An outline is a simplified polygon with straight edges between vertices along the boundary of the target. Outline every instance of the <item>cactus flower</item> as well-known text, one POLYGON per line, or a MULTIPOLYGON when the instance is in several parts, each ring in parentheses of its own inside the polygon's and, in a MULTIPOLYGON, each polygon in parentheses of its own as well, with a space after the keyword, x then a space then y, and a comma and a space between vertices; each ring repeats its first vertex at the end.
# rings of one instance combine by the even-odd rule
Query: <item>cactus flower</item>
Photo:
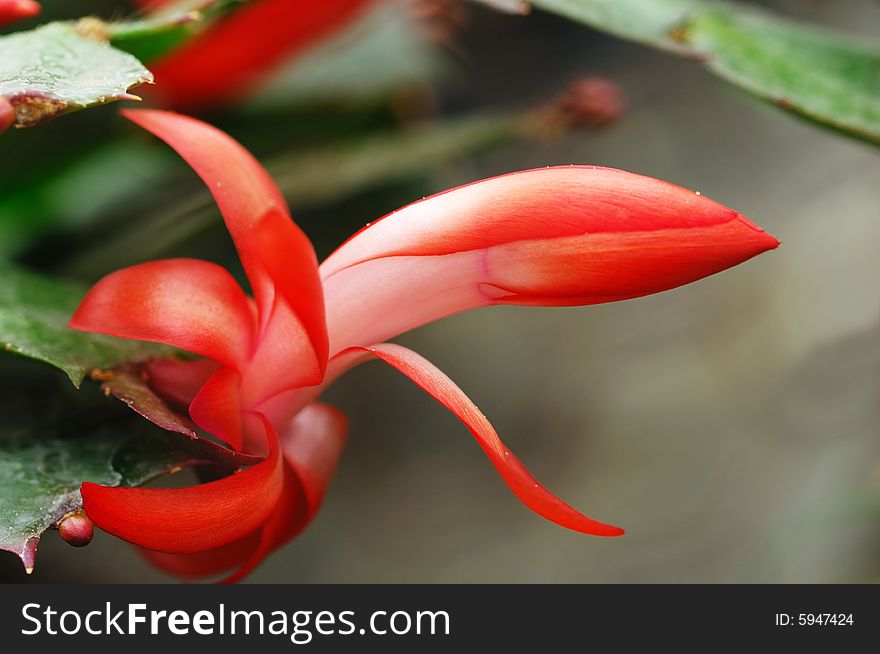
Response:
POLYGON ((447 376, 415 352, 386 341, 406 331, 461 311, 496 304, 539 306, 587 305, 634 298, 680 286, 724 270, 778 245, 778 241, 738 213, 692 191, 630 172, 591 166, 554 167, 512 173, 449 190, 408 205, 356 233, 319 266, 312 245, 291 218, 282 195, 264 169, 245 149, 219 130, 194 119, 160 110, 125 111, 125 116, 171 145, 203 179, 215 198, 239 254, 254 297, 247 296, 224 268, 201 260, 175 259, 141 264, 109 274, 89 291, 69 323, 76 329, 172 345, 202 357, 194 361, 156 361, 148 368, 153 387, 175 405, 187 407, 192 421, 234 449, 265 456, 262 462, 231 476, 185 489, 110 488, 87 483, 82 488, 85 512, 97 527, 144 548, 153 562, 182 576, 202 576, 238 566, 231 579, 239 579, 268 553, 301 531, 316 514, 345 441, 346 421, 339 412, 314 400, 341 374, 365 360, 378 359, 394 367, 462 420, 511 491, 532 511, 566 528, 598 536, 620 536, 622 529, 582 515, 542 486, 507 448, 484 415, 447 376))

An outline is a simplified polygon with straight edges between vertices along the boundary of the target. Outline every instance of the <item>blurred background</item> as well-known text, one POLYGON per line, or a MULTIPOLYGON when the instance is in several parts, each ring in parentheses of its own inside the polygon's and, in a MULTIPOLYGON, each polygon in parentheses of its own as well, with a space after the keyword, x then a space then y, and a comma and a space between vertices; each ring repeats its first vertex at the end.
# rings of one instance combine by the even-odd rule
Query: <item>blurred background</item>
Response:
MULTIPOLYGON (((351 416, 349 444, 321 512, 306 533, 267 560, 249 580, 261 582, 877 582, 880 574, 880 150, 805 123, 762 104, 710 75, 695 63, 612 38, 547 13, 508 16, 468 2, 390 3, 279 73, 246 103, 201 113, 250 147, 280 180, 295 216, 323 258, 355 228, 423 195, 498 173, 552 164, 587 163, 623 168, 692 188, 743 213, 782 241, 780 249, 690 286, 643 299, 586 308, 546 309, 498 307, 461 314, 399 338, 438 365, 481 407, 509 446, 552 491, 586 514, 627 528, 624 538, 601 539, 570 532, 534 516, 510 494, 463 426, 403 377, 379 364, 361 367, 339 381, 324 399, 351 416), (548 103, 586 75, 617 86, 581 125, 547 124, 548 103)), ((120 119, 112 106, 64 117, 37 129, 13 131, 0 138, 0 251, 38 269, 88 281, 132 261, 184 254, 236 265, 232 245, 199 182, 172 154, 120 119), (58 142, 65 142, 64 157, 51 156, 58 142)), ((20 582, 168 582, 123 543, 99 532, 89 547, 75 551, 50 531, 40 546, 37 570, 26 580, 14 555, 0 554, 0 580, 20 582)), ((880 38, 880 5, 870 0, 784 0, 764 3, 793 16, 874 39, 880 38)), ((45 2, 46 16, 117 15, 119 2, 45 2)))

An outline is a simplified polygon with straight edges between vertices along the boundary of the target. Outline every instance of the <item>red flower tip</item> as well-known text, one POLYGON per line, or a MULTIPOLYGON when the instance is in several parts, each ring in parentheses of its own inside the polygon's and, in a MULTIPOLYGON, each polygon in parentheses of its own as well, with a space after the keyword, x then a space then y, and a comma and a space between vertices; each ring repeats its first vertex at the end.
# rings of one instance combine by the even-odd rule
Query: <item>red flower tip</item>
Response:
POLYGON ((675 288, 719 272, 778 246, 778 241, 736 212, 695 192, 662 181, 614 169, 591 166, 560 166, 513 173, 452 189, 404 207, 357 233, 321 265, 333 354, 350 345, 380 342, 419 325, 466 309, 498 303, 541 306, 587 305, 635 298, 675 288))
POLYGON ((91 520, 81 511, 66 515, 59 523, 58 526, 59 533, 63 540, 74 547, 82 547, 89 544, 93 538, 94 526, 91 520))
POLYGON ((545 110, 546 115, 544 119, 549 129, 586 126, 591 127, 601 127, 618 119, 626 110, 627 104, 621 87, 614 81, 597 76, 585 76, 571 83, 561 96, 551 103, 545 110))
POLYGON ((760 249, 758 254, 778 248, 780 244, 779 240, 741 214, 737 213, 735 220, 752 231, 751 238, 760 249))
POLYGON ((38 15, 41 10, 40 5, 33 0, 0 0, 0 26, 20 20, 38 15))
POLYGON ((96 526, 117 537, 145 548, 168 553, 183 554, 215 549, 241 539, 263 524, 273 511, 281 493, 284 476, 284 469, 276 432, 268 420, 262 419, 270 450, 266 459, 248 469, 213 482, 185 488, 165 489, 118 487, 108 487, 86 482, 81 487, 84 509, 96 526))
POLYGON ((7 130, 13 123, 15 118, 15 112, 14 108, 6 98, 0 96, 0 134, 7 130))

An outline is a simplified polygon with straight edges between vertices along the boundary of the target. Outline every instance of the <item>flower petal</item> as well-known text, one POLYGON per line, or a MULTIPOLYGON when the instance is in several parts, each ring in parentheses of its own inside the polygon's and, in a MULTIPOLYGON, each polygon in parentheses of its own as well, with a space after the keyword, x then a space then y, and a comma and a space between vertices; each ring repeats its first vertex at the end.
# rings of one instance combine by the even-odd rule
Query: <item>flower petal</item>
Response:
POLYGON ((221 267, 204 261, 188 259, 172 259, 137 265, 117 271, 105 277, 89 290, 68 324, 75 329, 133 339, 165 343, 237 367, 249 356, 254 326, 244 293, 229 273, 221 267))
POLYGON ((0 26, 20 20, 38 15, 41 10, 40 5, 33 0, 0 0, 0 26))
POLYGON ((170 553, 192 553, 221 547, 244 537, 264 523, 273 510, 281 493, 284 471, 277 435, 268 420, 262 419, 270 445, 269 455, 264 461, 246 470, 213 482, 182 489, 158 489, 107 487, 85 482, 81 489, 85 511, 94 524, 108 533, 145 548, 170 553))
POLYGON ((235 583, 247 576, 266 556, 304 530, 316 515, 334 473, 345 443, 348 429, 348 421, 344 414, 327 405, 314 403, 307 406, 293 419, 281 438, 283 455, 285 459, 285 486, 274 513, 267 521, 262 530, 259 544, 245 563, 234 573, 225 579, 223 583, 235 583))
POLYGON ((550 305, 591 304, 632 298, 669 289, 711 275, 776 246, 778 242, 736 212, 695 193, 661 181, 613 169, 569 166, 534 170, 500 176, 448 191, 405 207, 357 233, 322 264, 332 355, 350 345, 365 345, 462 310, 496 303, 550 305))
POLYGON ((275 549, 288 540, 284 536, 289 530, 291 525, 303 524, 306 508, 302 492, 295 475, 285 465, 282 491, 273 510, 259 531, 259 536, 255 546, 237 570, 220 581, 229 584, 239 582, 249 574, 275 549))
POLYGON ((583 533, 600 536, 618 536, 624 533, 621 528, 599 522, 580 513, 559 499, 537 481, 503 443, 487 419, 464 393, 441 371, 418 354, 399 345, 386 343, 367 347, 350 348, 336 357, 335 361, 348 360, 339 364, 341 368, 351 367, 372 356, 383 360, 408 377, 417 385, 448 409, 467 426, 498 472, 516 496, 527 506, 541 516, 564 527, 583 533))
POLYGON ((297 477, 307 502, 307 521, 311 520, 318 510, 332 478, 347 439, 348 419, 343 413, 331 406, 320 403, 312 403, 305 407, 291 422, 287 430, 282 433, 281 439, 283 455, 287 464, 297 477))
POLYGON ((279 297, 275 302, 268 320, 260 336, 255 350, 242 375, 242 406, 246 408, 254 407, 267 398, 289 389, 313 385, 323 378, 324 370, 318 366, 308 334, 286 300, 279 297))
POLYGON ((258 0, 241 7, 225 19, 161 60, 151 64, 156 80, 158 93, 169 104, 176 107, 198 107, 233 100, 250 89, 287 58, 315 43, 353 20, 373 0, 322 0, 318 2, 294 2, 290 0, 258 0))
POLYGON ((213 576, 233 568, 238 568, 232 573, 219 581, 223 583, 235 583, 242 580, 260 564, 269 554, 287 541, 283 536, 290 524, 303 524, 306 505, 296 477, 289 467, 285 466, 282 490, 275 505, 264 524, 242 538, 217 549, 187 554, 172 554, 144 549, 140 550, 143 556, 155 566, 172 575, 187 579, 199 579, 213 576))
POLYGON ((317 259, 311 243, 291 219, 282 195, 264 168, 238 143, 224 133, 201 121, 173 113, 153 110, 129 110, 122 113, 131 120, 163 140, 178 152, 203 179, 215 198, 237 248, 254 293, 261 319, 261 329, 266 326, 278 296, 283 297, 302 324, 314 353, 314 373, 310 383, 318 383, 327 361, 328 340, 324 315, 323 292, 317 269, 317 259))
POLYGON ((237 566, 237 570, 223 581, 229 583, 239 581, 252 571, 266 556, 304 530, 315 516, 331 479, 345 443, 348 424, 346 417, 335 408, 322 404, 314 403, 304 408, 281 434, 281 447, 285 462, 285 476, 284 487, 274 510, 264 525, 242 539, 219 549, 191 554, 175 555, 144 550, 143 554, 153 564, 171 574, 186 578, 199 578, 208 577, 237 566))

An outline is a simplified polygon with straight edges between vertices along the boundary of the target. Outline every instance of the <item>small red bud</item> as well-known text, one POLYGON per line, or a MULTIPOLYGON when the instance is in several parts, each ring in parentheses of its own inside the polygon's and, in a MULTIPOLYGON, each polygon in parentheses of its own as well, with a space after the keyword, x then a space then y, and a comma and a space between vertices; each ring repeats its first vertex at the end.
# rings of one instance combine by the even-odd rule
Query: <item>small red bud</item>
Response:
POLYGON ((574 81, 562 94, 547 105, 541 114, 545 127, 551 130, 578 127, 601 127, 619 118, 626 111, 626 102, 620 86, 611 80, 596 76, 586 76, 574 81))
POLYGON ((84 512, 80 511, 66 515, 58 524, 58 529, 61 536, 69 545, 76 547, 82 547, 89 544, 92 540, 94 527, 92 521, 88 518, 84 512))

